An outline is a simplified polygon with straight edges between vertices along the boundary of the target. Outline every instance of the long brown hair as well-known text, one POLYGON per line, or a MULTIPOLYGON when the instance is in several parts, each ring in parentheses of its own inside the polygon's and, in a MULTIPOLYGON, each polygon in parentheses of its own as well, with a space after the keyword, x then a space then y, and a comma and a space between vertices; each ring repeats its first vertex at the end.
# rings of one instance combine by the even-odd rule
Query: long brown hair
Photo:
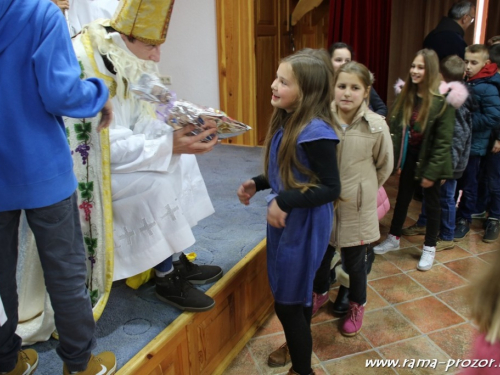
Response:
MULTIPOLYGON (((427 49, 421 49, 414 57, 422 56, 424 61, 425 71, 423 80, 420 84, 422 85, 422 103, 416 121, 420 123, 422 132, 424 131, 432 103, 433 96, 438 95, 439 79, 439 61, 437 55, 433 50, 427 49)), ((397 114, 402 110, 403 113, 402 120, 405 126, 409 124, 413 112, 418 89, 418 85, 412 82, 410 73, 409 71, 404 86, 397 99, 392 114, 397 114)))
POLYGON ((333 118, 330 108, 330 104, 333 99, 331 84, 332 80, 331 73, 322 59, 309 53, 304 53, 300 51, 283 59, 280 63, 286 63, 290 64, 293 74, 298 83, 299 91, 296 108, 293 112, 289 113, 280 108, 275 108, 271 119, 265 142, 265 163, 264 168, 266 177, 268 177, 268 167, 270 156, 270 147, 272 138, 281 127, 283 127, 283 136, 278 153, 279 174, 285 189, 313 187, 319 180, 314 173, 299 162, 296 151, 296 143, 301 132, 312 119, 318 118, 324 121, 333 128, 333 118), (307 176, 310 182, 298 182, 293 174, 294 170, 307 176))
POLYGON ((497 276, 500 268, 500 250, 497 250, 496 255, 494 260, 475 282, 471 286, 469 296, 469 301, 471 301, 471 311, 472 319, 477 322, 480 332, 486 334, 486 340, 492 343, 500 342, 500 278, 497 276))

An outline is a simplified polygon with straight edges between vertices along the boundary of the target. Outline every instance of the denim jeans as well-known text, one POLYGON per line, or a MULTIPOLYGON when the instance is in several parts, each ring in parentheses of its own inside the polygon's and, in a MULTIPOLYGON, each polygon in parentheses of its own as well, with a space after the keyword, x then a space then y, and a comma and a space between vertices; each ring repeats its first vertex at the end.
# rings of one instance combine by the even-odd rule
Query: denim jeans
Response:
POLYGON ((470 156, 467 166, 461 178, 457 180, 456 197, 458 197, 458 192, 462 190, 459 206, 456 214, 456 218, 465 218, 470 223, 472 219, 471 215, 477 211, 476 205, 478 192, 478 181, 480 169, 481 156, 470 156))
MULTIPOLYGON (((457 184, 457 180, 448 180, 441 186, 440 191, 441 222, 440 225, 440 238, 446 241, 452 241, 454 238, 456 209, 455 192, 457 184)), ((425 207, 425 196, 422 205, 422 210, 417 222, 417 225, 422 226, 427 226, 427 217, 425 207)))
POLYGON ((489 217, 493 218, 500 219, 500 153, 493 153, 489 152, 483 161, 481 168, 480 178, 478 190, 478 195, 476 209, 478 213, 486 211, 489 211, 489 217))
POLYGON ((341 248, 341 256, 343 269, 349 274, 349 300, 357 303, 363 306, 366 302, 367 278, 366 262, 365 262, 367 247, 369 245, 360 245, 358 246, 341 248))
MULTIPOLYGON (((45 282, 51 301, 55 316, 55 324, 60 337, 56 351, 70 371, 84 371, 90 358, 91 352, 95 345, 94 331, 95 326, 89 294, 85 284, 87 275, 86 258, 79 218, 76 192, 71 197, 50 206, 25 210, 28 223, 34 235, 44 274, 45 282)), ((16 277, 16 269, 18 254, 18 232, 21 210, 0 212, 0 293, 8 319, 5 325, 0 328, 0 372, 10 372, 16 366, 18 353, 21 347, 21 338, 15 334, 18 321, 18 301, 16 277)))

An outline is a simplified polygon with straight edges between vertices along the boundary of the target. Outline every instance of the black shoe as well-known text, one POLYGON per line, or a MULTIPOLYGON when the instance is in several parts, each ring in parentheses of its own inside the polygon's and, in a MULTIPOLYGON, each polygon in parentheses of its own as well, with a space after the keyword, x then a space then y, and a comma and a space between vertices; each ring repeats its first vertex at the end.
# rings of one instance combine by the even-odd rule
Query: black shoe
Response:
POLYGON ((370 274, 372 267, 372 265, 375 259, 375 254, 373 249, 370 245, 367 249, 366 254, 365 261, 366 267, 366 271, 367 275, 370 274))
POLYGON ((346 315, 349 310, 349 289, 342 285, 339 288, 338 294, 334 303, 333 304, 332 309, 334 313, 341 315, 346 315))
POLYGON ((488 218, 486 224, 485 235, 484 233, 483 240, 484 242, 489 243, 494 242, 499 237, 500 227, 500 222, 498 219, 492 218, 488 218))
POLYGON ((218 266, 204 265, 197 265, 189 261, 185 255, 182 252, 178 261, 174 261, 173 264, 174 268, 179 271, 182 276, 188 281, 192 284, 197 285, 201 285, 214 282, 218 280, 222 277, 223 273, 222 269, 218 266))
POLYGON ((454 241, 459 241, 463 239, 469 233, 470 229, 470 225, 468 221, 464 218, 459 218, 456 223, 456 226, 454 234, 454 241))
POLYGON ((156 287, 156 295, 160 300, 176 307, 182 310, 196 312, 206 311, 212 309, 215 305, 215 301, 201 291, 193 287, 190 282, 186 281, 179 272, 178 270, 174 270, 172 274, 162 277, 155 276, 156 287))

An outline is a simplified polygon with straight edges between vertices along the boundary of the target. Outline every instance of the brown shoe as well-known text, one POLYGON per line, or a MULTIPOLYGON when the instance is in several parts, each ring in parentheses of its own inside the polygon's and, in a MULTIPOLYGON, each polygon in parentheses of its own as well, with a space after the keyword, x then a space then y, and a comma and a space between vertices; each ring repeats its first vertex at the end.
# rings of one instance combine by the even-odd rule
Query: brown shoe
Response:
POLYGON ((268 366, 271 367, 280 367, 285 366, 291 362, 291 359, 287 344, 286 342, 276 350, 269 355, 268 360, 268 366))

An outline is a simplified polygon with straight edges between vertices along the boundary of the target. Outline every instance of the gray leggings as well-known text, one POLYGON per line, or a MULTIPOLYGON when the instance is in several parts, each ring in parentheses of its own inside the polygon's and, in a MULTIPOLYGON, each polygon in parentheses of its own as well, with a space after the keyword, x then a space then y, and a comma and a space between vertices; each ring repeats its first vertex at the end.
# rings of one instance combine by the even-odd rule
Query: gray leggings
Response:
MULTIPOLYGON (((60 337, 57 352, 70 371, 84 371, 90 358, 91 351, 95 346, 94 332, 95 328, 89 294, 86 287, 86 257, 80 224, 76 192, 71 197, 47 207, 25 210, 28 223, 34 234, 44 274, 45 282, 55 315, 55 324, 60 337)), ((16 269, 18 254, 18 232, 21 210, 0 212, 0 294, 9 320, 0 329, 0 372, 11 372, 17 363, 17 356, 21 346, 21 338, 15 334, 18 321, 18 299, 16 281, 16 269)))

